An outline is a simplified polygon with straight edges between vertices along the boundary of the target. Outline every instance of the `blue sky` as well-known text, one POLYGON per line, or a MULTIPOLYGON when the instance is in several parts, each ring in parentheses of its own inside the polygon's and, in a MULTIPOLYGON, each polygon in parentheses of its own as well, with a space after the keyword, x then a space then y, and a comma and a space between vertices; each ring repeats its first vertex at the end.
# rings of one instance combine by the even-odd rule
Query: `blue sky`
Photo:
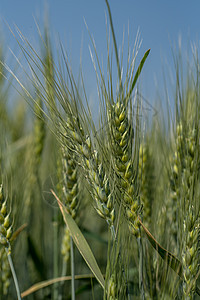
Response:
MULTIPOLYGON (((147 49, 151 48, 151 52, 143 70, 141 81, 143 95, 152 102, 158 90, 162 95, 163 89, 163 69, 167 71, 171 69, 173 74, 174 70, 172 56, 172 47, 177 46, 179 37, 181 36, 182 42, 182 52, 184 57, 192 42, 199 46, 200 30, 200 20, 199 16, 200 8, 200 0, 195 0, 191 1, 179 0, 158 1, 152 0, 110 0, 110 5, 112 13, 115 30, 119 49, 122 39, 123 31, 127 33, 128 23, 129 27, 131 47, 133 46, 136 33, 139 27, 142 41, 139 57, 140 59, 147 49)), ((5 20, 14 30, 14 24, 16 24, 22 32, 31 42, 34 46, 38 41, 38 34, 34 17, 42 29, 45 11, 48 10, 52 38, 56 40, 58 35, 66 48, 72 62, 72 66, 75 71, 79 68, 80 49, 82 44, 83 68, 85 75, 86 85, 89 93, 93 94, 96 89, 95 75, 90 56, 88 47, 91 43, 84 21, 85 18, 90 31, 94 37, 99 55, 106 61, 106 29, 105 20, 106 6, 104 0, 50 0, 46 1, 38 0, 0 0, 0 16, 2 20, 2 28, 5 44, 5 48, 10 47, 16 52, 15 41, 4 22, 5 20)))

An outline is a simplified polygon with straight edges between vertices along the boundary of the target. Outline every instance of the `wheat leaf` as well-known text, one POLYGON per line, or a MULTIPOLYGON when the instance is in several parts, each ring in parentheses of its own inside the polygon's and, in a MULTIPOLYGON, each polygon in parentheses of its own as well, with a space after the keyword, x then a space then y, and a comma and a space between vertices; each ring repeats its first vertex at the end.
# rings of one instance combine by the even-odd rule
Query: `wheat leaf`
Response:
POLYGON ((82 256, 86 262, 92 272, 96 278, 103 288, 104 290, 104 286, 105 284, 104 279, 99 267, 93 254, 85 238, 76 223, 71 216, 67 211, 65 207, 62 203, 58 198, 53 190, 51 190, 52 193, 56 199, 63 215, 64 220, 69 229, 71 237, 73 238, 73 240, 82 256))
POLYGON ((24 224, 18 228, 12 235, 11 239, 10 240, 11 242, 15 240, 19 235, 27 226, 29 224, 24 224))
POLYGON ((131 86, 129 91, 127 99, 128 98, 129 100, 129 96, 130 97, 135 86, 141 72, 144 64, 149 54, 151 49, 148 49, 145 53, 142 59, 143 60, 141 60, 135 75, 131 86))
MULTIPOLYGON (((45 288, 51 285, 55 284, 59 282, 66 281, 70 281, 72 278, 72 276, 63 276, 61 277, 55 278, 47 280, 37 283, 33 285, 29 288, 23 292, 21 293, 21 297, 24 298, 35 292, 36 292, 41 289, 45 288)), ((81 279, 90 279, 94 277, 92 274, 85 274, 81 275, 75 275, 75 278, 76 280, 81 279)))
POLYGON ((162 247, 156 240, 144 225, 140 219, 139 217, 139 221, 147 236, 147 237, 151 244, 161 257, 162 259, 166 261, 169 266, 182 278, 183 278, 182 271, 182 265, 180 261, 172 254, 167 250, 162 247))
MULTIPOLYGON (((176 273, 183 279, 182 266, 181 262, 172 254, 167 250, 162 247, 156 240, 144 225, 139 217, 139 221, 145 232, 151 244, 154 248, 159 254, 176 273)), ((200 290, 197 285, 195 288, 195 292, 199 295, 200 295, 200 290)), ((199 276, 199 272, 197 275, 197 279, 199 276)))

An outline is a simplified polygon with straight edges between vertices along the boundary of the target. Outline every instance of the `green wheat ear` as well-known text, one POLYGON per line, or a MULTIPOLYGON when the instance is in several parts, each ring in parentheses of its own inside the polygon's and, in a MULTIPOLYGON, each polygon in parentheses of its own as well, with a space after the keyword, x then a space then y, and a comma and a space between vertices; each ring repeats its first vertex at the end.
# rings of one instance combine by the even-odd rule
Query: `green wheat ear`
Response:
MULTIPOLYGON (((11 247, 10 242, 12 235, 12 225, 10 225, 10 215, 7 211, 7 201, 4 196, 3 187, 2 183, 0 186, 0 243, 3 247, 6 253, 10 268, 14 281, 18 299, 21 299, 18 281, 16 275, 11 256, 11 247)), ((1 257, 1 262, 2 266, 7 267, 7 262, 5 262, 5 258, 3 254, 1 257)), ((3 280, 5 284, 5 292, 7 291, 8 283, 7 276, 3 279, 3 280)), ((4 268, 4 275, 8 274, 8 269, 7 272, 4 268)))
POLYGON ((198 247, 198 242, 200 230, 199 222, 199 218, 195 216, 194 212, 190 209, 188 214, 183 225, 184 227, 184 234, 185 238, 183 246, 182 254, 183 266, 183 275, 184 279, 183 288, 183 299, 192 299, 196 286, 196 276, 199 268, 198 247))
POLYGON ((1 183, 0 188, 0 244, 1 244, 5 247, 10 248, 9 243, 10 239, 12 235, 12 225, 10 225, 10 215, 7 210, 7 201, 4 197, 3 190, 3 186, 1 183))
POLYGON ((10 284, 10 279, 11 275, 10 268, 8 260, 7 254, 4 248, 2 248, 0 252, 0 261, 1 279, 3 291, 3 295, 8 295, 8 291, 10 284))
POLYGON ((185 141, 184 148, 186 151, 184 155, 184 163, 182 169, 182 180, 183 184, 180 188, 181 211, 184 213, 181 217, 182 225, 182 235, 183 245, 182 250, 184 283, 183 284, 183 291, 184 299, 188 299, 188 297, 192 297, 195 290, 196 284, 196 275, 198 271, 198 263, 199 265, 198 253, 199 223, 199 204, 195 202, 199 200, 199 194, 197 186, 198 174, 199 171, 195 165, 199 159, 199 152, 196 148, 200 146, 196 134, 196 130, 192 129, 189 129, 187 138, 185 135, 185 141))
MULTIPOLYGON (((76 219, 78 210, 79 201, 78 196, 79 192, 78 181, 79 174, 78 173, 78 166, 75 154, 72 150, 70 150, 65 147, 61 147, 59 163, 58 170, 59 183, 57 187, 60 195, 60 198, 65 206, 68 212, 72 217, 74 219, 76 219)), ((61 254, 62 254, 65 262, 67 262, 69 258, 70 252, 70 234, 68 228, 65 226, 63 234, 61 250, 61 254)))
POLYGON ((126 211, 129 222, 129 227, 132 232, 136 237, 139 233, 139 222, 137 217, 140 205, 137 198, 137 194, 135 182, 136 177, 135 166, 135 161, 133 151, 134 135, 134 131, 132 121, 129 116, 129 110, 125 103, 119 100, 109 108, 108 114, 108 118, 110 134, 110 150, 111 148, 114 164, 114 169, 118 178, 117 185, 123 198, 124 203, 126 207, 126 211))
MULTIPOLYGON (((110 8, 107 0, 105 4, 107 4, 111 28, 118 72, 118 88, 115 101, 113 93, 112 70, 112 61, 110 51, 110 46, 108 40, 108 83, 105 82, 103 71, 101 69, 94 41, 92 40, 97 63, 97 67, 92 55, 94 67, 96 72, 102 107, 102 125, 108 124, 107 137, 107 141, 109 145, 109 150, 112 155, 111 160, 116 177, 115 185, 117 186, 116 191, 119 190, 121 195, 119 197, 126 208, 126 213, 130 230, 134 235, 138 236, 140 224, 138 220, 138 215, 141 207, 139 199, 137 181, 138 156, 139 146, 139 128, 135 128, 140 125, 139 119, 135 116, 133 116, 133 90, 136 84, 146 59, 150 51, 148 50, 141 61, 138 68, 135 73, 134 67, 138 44, 137 39, 132 56, 129 54, 124 83, 122 81, 122 75, 115 36, 112 21, 110 8), (134 120, 138 124, 134 127, 134 120), (99 69, 100 76, 98 73, 97 69, 99 69)), ((137 115, 139 109, 136 107, 137 115)))
POLYGON ((141 202, 143 205, 143 221, 144 225, 148 228, 150 228, 151 224, 152 212, 152 208, 154 197, 154 179, 153 181, 154 173, 154 167, 148 143, 143 143, 140 145, 139 156, 139 172, 140 192, 140 196, 141 202))
POLYGON ((99 152, 95 148, 92 142, 90 135, 85 133, 82 125, 81 127, 80 120, 78 123, 79 118, 74 116, 70 117, 65 125, 67 128, 65 138, 66 138, 63 143, 64 147, 73 149, 74 153, 76 154, 75 159, 81 167, 83 174, 87 181, 89 185, 89 192, 90 192, 95 204, 94 206, 98 214, 107 221, 108 225, 112 227, 114 220, 114 213, 113 198, 110 185, 109 180, 105 171, 104 165, 100 158, 99 152), (69 145, 73 145, 73 147, 69 145))
POLYGON ((79 191, 78 186, 78 166, 76 161, 76 157, 74 153, 68 149, 63 148, 62 150, 63 178, 63 202, 69 212, 73 218, 75 218, 77 214, 78 204, 78 195, 79 191))
POLYGON ((173 174, 172 181, 174 206, 176 207, 177 237, 177 247, 179 255, 182 259, 183 279, 183 299, 193 299, 196 288, 197 275, 199 270, 198 264, 199 264, 198 254, 199 244, 199 195, 199 172, 200 158, 199 135, 199 123, 200 111, 198 94, 196 89, 196 85, 188 85, 183 96, 178 98, 179 102, 176 103, 177 120, 176 125, 176 137, 174 161, 172 166, 173 174))
POLYGON ((107 294, 107 299, 114 300, 118 299, 117 294, 117 288, 116 277, 113 273, 113 276, 112 274, 108 281, 107 294))

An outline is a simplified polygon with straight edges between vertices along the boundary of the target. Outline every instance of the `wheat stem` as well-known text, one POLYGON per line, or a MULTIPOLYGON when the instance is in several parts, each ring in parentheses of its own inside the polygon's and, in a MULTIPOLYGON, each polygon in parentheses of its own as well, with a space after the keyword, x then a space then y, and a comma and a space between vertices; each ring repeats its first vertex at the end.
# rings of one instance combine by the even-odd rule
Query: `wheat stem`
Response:
POLYGON ((70 245, 71 261, 71 278, 72 276, 71 283, 71 296, 72 300, 75 300, 75 272, 74 267, 75 263, 74 258, 74 249, 73 240, 71 236, 70 238, 70 245))
MULTIPOLYGON (((58 276, 58 224, 57 220, 54 220, 53 223, 53 249, 54 247, 53 256, 53 272, 54 278, 57 278, 58 276)), ((53 299, 56 300, 58 299, 58 284, 55 284, 53 287, 53 299)), ((57 211, 54 211, 54 218, 58 217, 57 216, 57 211)))
POLYGON ((141 299, 144 300, 145 300, 144 282, 143 277, 143 268, 144 260, 143 251, 143 247, 141 237, 139 237, 137 238, 138 248, 139 264, 139 286, 141 295, 141 299))
MULTIPOLYGON (((11 254, 9 248, 6 247, 5 250, 6 251, 9 263, 13 278, 14 282, 17 295, 18 300, 21 300, 21 296, 19 286, 18 281, 14 267, 12 260, 11 254)), ((10 245, 9 246, 10 248, 10 245)))

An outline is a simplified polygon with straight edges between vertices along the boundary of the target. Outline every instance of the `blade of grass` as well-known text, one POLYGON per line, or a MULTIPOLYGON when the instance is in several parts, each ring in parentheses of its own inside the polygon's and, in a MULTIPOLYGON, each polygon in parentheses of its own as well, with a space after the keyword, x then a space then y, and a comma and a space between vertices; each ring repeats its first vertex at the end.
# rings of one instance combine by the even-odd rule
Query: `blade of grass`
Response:
POLYGON ((145 53, 142 59, 143 60, 141 60, 135 75, 133 80, 132 84, 128 93, 127 100, 127 102, 130 97, 134 88, 139 77, 142 70, 144 64, 149 54, 151 49, 148 49, 145 53))
POLYGON ((51 190, 52 195, 53 194, 57 201, 61 211, 63 215, 64 220, 69 229, 71 235, 75 244, 92 272, 104 290, 104 286, 105 284, 104 279, 99 267, 93 254, 87 242, 79 228, 73 219, 68 213, 65 207, 59 199, 53 190, 51 190))
POLYGON ((10 240, 11 242, 15 240, 19 235, 28 225, 29 224, 24 224, 18 228, 12 235, 12 236, 10 240))

